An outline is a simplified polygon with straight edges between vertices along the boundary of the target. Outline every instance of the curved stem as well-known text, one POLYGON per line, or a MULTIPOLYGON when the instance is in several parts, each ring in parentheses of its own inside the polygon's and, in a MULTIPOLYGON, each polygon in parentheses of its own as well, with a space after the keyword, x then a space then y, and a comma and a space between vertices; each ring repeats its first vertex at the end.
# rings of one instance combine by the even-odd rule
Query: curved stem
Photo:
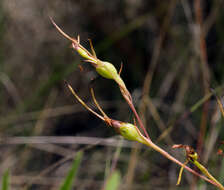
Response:
POLYGON ((143 131, 147 138, 147 139, 151 141, 151 139, 148 134, 145 127, 144 126, 144 125, 137 112, 132 102, 132 98, 128 90, 127 91, 127 88, 125 92, 123 92, 121 87, 120 86, 121 92, 124 98, 128 104, 135 116, 139 124, 139 125, 143 131))
POLYGON ((192 161, 193 165, 194 163, 195 165, 199 170, 200 168, 200 171, 210 179, 216 183, 220 189, 224 190, 224 186, 217 180, 216 179, 216 178, 212 176, 206 168, 196 160, 192 161))
POLYGON ((144 144, 158 152, 168 159, 172 161, 180 166, 184 168, 196 176, 197 176, 214 185, 218 187, 219 189, 224 190, 223 186, 218 182, 212 179, 208 176, 206 177, 198 173, 181 162, 175 158, 167 152, 161 148, 157 145, 155 144, 150 140, 142 136, 144 138, 145 142, 144 144), (210 179, 206 178, 209 177, 210 179))
POLYGON ((84 101, 79 97, 71 86, 66 82, 67 85, 69 89, 74 96, 82 106, 83 106, 89 111, 99 118, 104 121, 106 121, 105 118, 94 111, 89 107, 88 107, 84 101))
MULTIPOLYGON (((124 91, 123 92, 121 86, 121 92, 126 101, 135 115, 141 128, 142 128, 146 136, 146 137, 142 135, 142 134, 136 126, 137 131, 138 129, 139 134, 142 138, 144 140, 144 144, 158 152, 168 159, 172 161, 180 166, 184 168, 196 176, 197 176, 214 185, 218 187, 219 189, 224 190, 224 187, 206 170, 208 169, 201 170, 203 174, 205 174, 207 177, 204 176, 195 171, 187 166, 181 162, 164 150, 154 143, 152 141, 147 133, 143 124, 133 104, 131 96, 128 90, 124 91), (206 171, 208 172, 205 172, 206 171)), ((210 95, 211 97, 211 94, 210 95)))

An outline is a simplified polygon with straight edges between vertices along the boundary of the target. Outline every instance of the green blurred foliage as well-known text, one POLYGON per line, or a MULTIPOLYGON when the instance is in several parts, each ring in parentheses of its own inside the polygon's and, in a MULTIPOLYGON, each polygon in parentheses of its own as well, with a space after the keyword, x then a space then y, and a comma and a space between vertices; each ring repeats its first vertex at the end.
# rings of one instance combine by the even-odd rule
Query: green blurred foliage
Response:
POLYGON ((80 165, 82 158, 83 154, 82 152, 78 152, 74 160, 69 172, 68 173, 63 183, 60 188, 60 190, 71 190, 73 185, 74 185, 74 183, 78 170, 78 169, 80 166, 80 165))

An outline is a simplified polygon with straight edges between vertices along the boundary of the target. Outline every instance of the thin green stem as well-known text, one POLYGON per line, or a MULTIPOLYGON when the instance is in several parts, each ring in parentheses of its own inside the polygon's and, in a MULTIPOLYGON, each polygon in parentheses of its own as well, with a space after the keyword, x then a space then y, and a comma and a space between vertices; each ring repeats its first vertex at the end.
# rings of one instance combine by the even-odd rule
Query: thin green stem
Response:
POLYGON ((205 102, 215 93, 219 92, 220 91, 224 88, 224 86, 220 86, 218 87, 213 90, 215 92, 211 92, 207 94, 201 99, 190 108, 190 112, 192 113, 205 102))
POLYGON ((144 140, 144 144, 158 152, 168 159, 172 161, 180 166, 184 168, 196 176, 197 176, 206 181, 218 187, 219 189, 224 190, 223 186, 218 182, 212 179, 208 176, 206 175, 207 177, 204 176, 195 171, 187 166, 186 165, 175 158, 167 152, 161 148, 157 145, 155 144, 150 140, 145 137, 141 134, 140 134, 144 140))
POLYGON ((211 180, 213 181, 217 184, 220 189, 224 190, 224 186, 214 177, 213 177, 205 167, 196 160, 192 160, 194 161, 191 161, 201 172, 211 180))
MULTIPOLYGON (((206 175, 207 177, 204 176, 198 173, 187 166, 183 163, 178 160, 172 156, 167 152, 158 146, 159 145, 154 144, 147 133, 145 128, 134 106, 132 100, 132 98, 128 90, 125 87, 125 91, 120 85, 121 92, 126 101, 129 105, 136 117, 140 126, 144 131, 144 132, 146 135, 146 137, 142 135, 138 128, 137 129, 139 133, 143 140, 143 144, 144 144, 158 152, 168 159, 179 165, 183 168, 184 168, 193 174, 216 186, 220 189, 223 190, 224 190, 224 188, 208 171, 203 167, 202 173, 206 175), (206 171, 208 172, 205 172, 206 171)), ((203 97, 209 99, 212 95, 212 93, 208 94, 206 95, 208 96, 203 97)), ((195 111, 193 110, 196 109, 198 105, 197 104, 196 108, 191 109, 191 111, 195 111)), ((215 89, 218 90, 219 90, 219 88, 215 89)), ((205 100, 203 99, 202 99, 203 101, 205 100)))

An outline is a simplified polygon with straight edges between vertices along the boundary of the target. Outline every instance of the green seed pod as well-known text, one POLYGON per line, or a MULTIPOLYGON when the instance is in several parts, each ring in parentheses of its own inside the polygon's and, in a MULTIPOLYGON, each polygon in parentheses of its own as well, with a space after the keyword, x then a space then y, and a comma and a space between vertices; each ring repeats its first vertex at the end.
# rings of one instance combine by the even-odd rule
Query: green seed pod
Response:
POLYGON ((113 127, 114 127, 116 131, 126 139, 129 140, 133 141, 137 141, 144 144, 146 143, 144 137, 140 135, 140 133, 135 125, 131 124, 132 123, 127 123, 114 120, 111 121, 113 127))
POLYGON ((116 69, 113 64, 112 64, 108 62, 100 61, 98 60, 96 64, 96 71, 103 77, 109 79, 114 79, 118 76, 119 76, 116 69))
POLYGON ((88 60, 90 60, 94 62, 97 62, 97 60, 92 57, 87 50, 86 50, 82 48, 78 45, 74 43, 72 43, 72 47, 79 53, 79 55, 88 60))

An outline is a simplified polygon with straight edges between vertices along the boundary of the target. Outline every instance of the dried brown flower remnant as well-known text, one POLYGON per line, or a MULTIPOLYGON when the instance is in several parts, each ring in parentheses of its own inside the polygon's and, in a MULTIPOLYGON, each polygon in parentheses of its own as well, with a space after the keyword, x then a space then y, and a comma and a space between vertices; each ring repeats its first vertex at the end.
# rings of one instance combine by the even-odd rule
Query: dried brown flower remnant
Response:
POLYGON ((172 146, 173 149, 180 148, 181 148, 185 149, 186 155, 187 160, 191 161, 196 160, 198 159, 198 155, 192 147, 188 145, 176 144, 172 146))

